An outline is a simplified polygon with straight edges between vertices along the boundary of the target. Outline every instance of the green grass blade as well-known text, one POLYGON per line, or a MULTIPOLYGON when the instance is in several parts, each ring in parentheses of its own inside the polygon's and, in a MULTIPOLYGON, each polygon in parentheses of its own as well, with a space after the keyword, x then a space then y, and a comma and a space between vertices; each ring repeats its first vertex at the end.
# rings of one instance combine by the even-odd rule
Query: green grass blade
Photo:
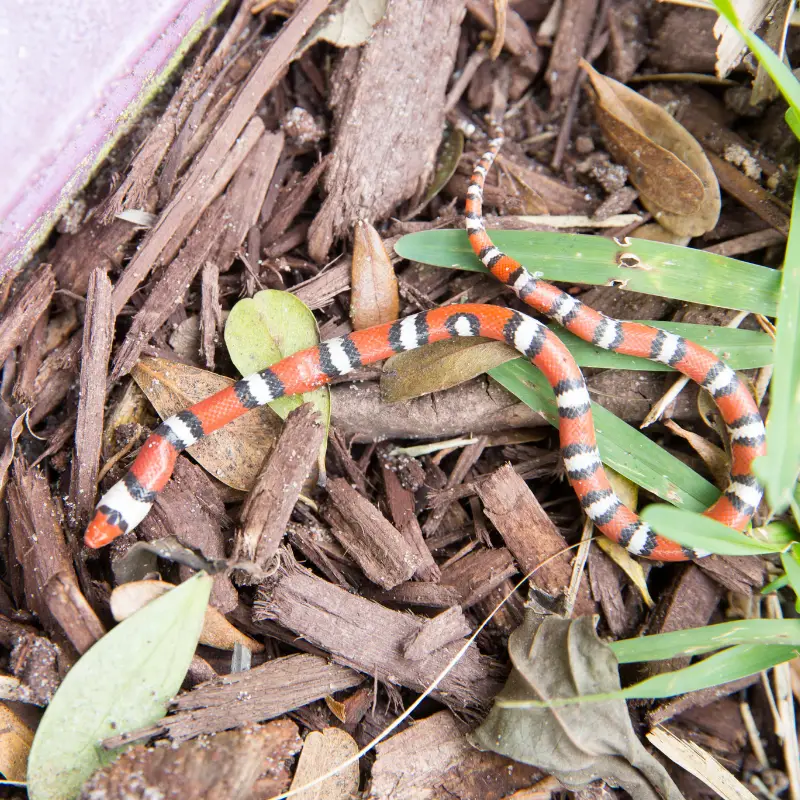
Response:
MULTIPOLYGON (((717 489, 687 466, 641 433, 594 402, 592 407, 599 449, 603 462, 646 490, 667 501, 691 510, 702 510, 712 504, 720 495, 717 489)), ((524 359, 517 359, 490 370, 488 374, 533 409, 542 412, 553 425, 557 428, 557 412, 554 395, 544 376, 524 359)))
POLYGON ((800 620, 749 619, 624 640, 608 643, 620 663, 634 663, 669 659, 681 656, 693 656, 739 644, 784 645, 800 646, 800 620))
POLYGON ((653 699, 664 698, 723 684, 755 674, 790 660, 800 655, 800 648, 793 645, 737 645, 680 670, 655 676, 623 689, 621 694, 627 699, 653 699))
POLYGON ((665 537, 682 545, 722 555, 751 555, 783 552, 795 539, 787 526, 777 524, 758 529, 759 538, 753 538, 737 531, 716 520, 665 505, 650 505, 642 511, 641 516, 655 531, 665 537))
POLYGON ((775 368, 770 387, 770 409, 767 424, 767 455, 756 462, 755 469, 765 487, 767 499, 774 514, 780 514, 788 507, 792 499, 800 467, 800 345, 800 178, 796 182, 777 318, 777 333, 775 345, 775 368))
POLYGON ((796 610, 800 613, 800 548, 795 547, 787 552, 781 553, 781 560, 786 576, 788 584, 794 592, 796 597, 795 606, 796 610))
MULTIPOLYGON (((679 335, 708 349, 724 360, 732 369, 739 370, 763 367, 773 363, 773 340, 765 332, 693 324, 644 320, 644 323, 679 335)), ((551 330, 566 344, 579 366, 584 367, 649 371, 675 371, 667 365, 644 358, 629 356, 602 349, 584 341, 557 325, 551 325, 551 330)))
MULTIPOLYGON (((781 274, 775 270, 698 250, 644 240, 632 239, 623 247, 612 240, 597 236, 521 231, 490 231, 496 246, 547 280, 598 285, 615 285, 628 290, 657 296, 774 316, 777 308, 781 274), (634 268, 620 266, 622 255, 637 258, 639 266, 634 268)), ((461 230, 432 230, 406 235, 397 242, 394 249, 401 257, 438 266, 476 271, 486 271, 471 249, 466 232, 461 230)))

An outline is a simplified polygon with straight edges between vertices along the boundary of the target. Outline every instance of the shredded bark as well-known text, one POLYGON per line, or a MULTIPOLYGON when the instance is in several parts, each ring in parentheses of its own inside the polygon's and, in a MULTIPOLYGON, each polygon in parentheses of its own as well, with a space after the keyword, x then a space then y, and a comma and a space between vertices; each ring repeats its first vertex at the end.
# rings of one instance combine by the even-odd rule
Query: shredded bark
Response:
MULTIPOLYGON (((537 570, 530 579, 532 584, 541 588, 554 597, 561 595, 570 584, 572 570, 571 565, 572 556, 569 551, 543 565, 544 561, 567 546, 567 542, 551 520, 525 482, 506 464, 498 470, 488 479, 477 486, 478 495, 483 503, 486 515, 499 531, 524 574, 537 570)), ((579 589, 574 611, 576 615, 592 613, 593 607, 585 582, 579 589)))
POLYGON ((421 563, 416 547, 410 544, 402 534, 383 517, 373 505, 364 498, 343 479, 337 478, 329 480, 326 487, 331 501, 326 506, 323 514, 331 526, 331 531, 370 580, 385 589, 390 589, 407 580, 416 572, 421 563))
POLYGON ((471 629, 461 609, 457 607, 452 607, 427 621, 422 626, 403 646, 403 654, 407 659, 416 660, 423 658, 440 648, 449 644, 463 639, 471 633, 471 629))
POLYGON ((440 570, 426 544, 421 527, 415 513, 415 501, 413 492, 403 486, 397 473, 392 467, 385 451, 380 458, 380 464, 388 507, 395 525, 415 554, 419 557, 420 563, 414 575, 418 580, 437 582, 440 576, 440 570))
POLYGON ((228 191, 209 205, 182 251, 174 258, 150 293, 146 302, 134 319, 131 328, 116 357, 112 374, 115 380, 129 371, 154 332, 164 323, 206 261, 211 258, 222 271, 229 266, 248 229, 256 220, 282 144, 282 136, 264 134, 251 144, 249 152, 243 144, 233 162, 233 151, 220 168, 220 172, 235 172, 228 191))
MULTIPOLYGON (((181 544, 200 551, 208 559, 224 559, 226 554, 226 539, 221 527, 226 518, 224 506, 218 490, 206 472, 183 456, 178 456, 172 479, 158 496, 152 509, 137 529, 144 540, 153 541, 169 536, 175 536, 181 544)), ((238 595, 229 578, 223 574, 217 574, 214 579, 210 603, 223 613, 233 610, 239 604, 238 595)), ((180 567, 182 579, 188 578, 193 572, 186 567, 180 567)))
POLYGON ((222 309, 219 298, 219 269, 218 265, 207 260, 202 267, 201 321, 202 342, 201 351, 207 368, 213 371, 215 364, 215 357, 218 332, 222 327, 222 309))
POLYGON ((387 12, 360 53, 353 51, 344 54, 331 80, 335 130, 332 162, 323 180, 327 196, 309 231, 309 253, 318 264, 325 260, 334 240, 342 236, 359 218, 372 223, 392 213, 398 204, 408 200, 427 183, 443 129, 446 87, 453 68, 465 0, 426 0, 421 4, 412 0, 395 0, 387 5, 387 12), (391 75, 391 91, 388 95, 387 75, 391 75), (403 112, 413 108, 413 120, 403 112))
POLYGON ((112 764, 96 772, 84 786, 79 796, 79 800, 92 800, 101 796, 109 800, 127 800, 134 796, 143 797, 153 795, 198 800, 205 798, 225 798, 231 800, 251 800, 255 797, 265 797, 282 792, 288 787, 290 778, 288 760, 301 749, 302 744, 297 725, 288 719, 275 721, 263 726, 248 726, 240 730, 217 734, 213 737, 203 736, 175 747, 166 744, 152 748, 138 746, 126 752, 112 764))
POLYGON ((479 797, 483 800, 500 800, 534 784, 546 775, 539 770, 492 753, 477 751, 466 739, 466 727, 447 711, 441 711, 418 722, 407 730, 393 736, 377 746, 377 758, 372 769, 372 780, 368 796, 369 800, 414 800, 423 797, 427 800, 451 800, 455 797, 479 797))
MULTIPOLYGON (((314 468, 325 434, 325 428, 313 405, 306 403, 288 415, 283 429, 242 509, 241 522, 236 533, 233 556, 234 560, 252 561, 258 570, 265 572, 269 569, 281 543, 292 512, 306 480, 314 468)), ((257 582, 256 575, 249 579, 242 572, 242 581, 257 582)))
POLYGON ((113 342, 114 326, 111 302, 111 283, 103 270, 96 270, 91 276, 87 293, 86 316, 83 337, 80 382, 80 394, 75 435, 75 451, 70 486, 70 496, 72 521, 75 528, 83 529, 88 522, 95 503, 97 476, 102 443, 107 371, 113 342))
POLYGON ((305 0, 282 29, 250 75, 201 155, 192 165, 181 187, 162 214, 158 222, 125 270, 114 290, 115 311, 119 311, 156 264, 170 261, 207 207, 224 188, 237 166, 264 130, 262 122, 253 116, 261 99, 272 87, 289 62, 299 42, 319 15, 327 6, 330 0, 305 0))
MULTIPOLYGON (((409 614, 393 611, 378 604, 349 593, 313 575, 302 567, 289 565, 263 587, 254 606, 254 620, 273 620, 331 654, 335 661, 374 676, 377 680, 422 691, 429 686, 460 648, 454 644, 441 648, 424 659, 411 661, 402 657, 402 644, 424 624, 409 614)), ((433 695, 448 705, 463 709, 484 707, 497 688, 488 659, 481 655, 473 644, 439 684, 433 695)))
MULTIPOLYGON (((652 614, 647 627, 647 633, 651 634, 664 633, 707 625, 718 604, 723 590, 701 570, 696 566, 691 564, 682 568, 672 585, 670 591, 662 596, 652 614)), ((652 674, 660 674, 687 666, 691 660, 689 656, 647 663, 647 671, 652 674)))
POLYGON ((579 60, 585 55, 598 5, 598 0, 564 0, 561 21, 551 52, 546 75, 551 91, 551 104, 556 105, 564 101, 571 94, 579 69, 579 60))
MULTIPOLYGON (((61 513, 51 497, 46 480, 38 469, 29 467, 21 455, 14 462, 11 482, 8 487, 9 523, 13 553, 22 570, 25 605, 37 615, 48 632, 57 636, 64 634, 79 653, 83 653, 105 633, 104 627, 81 592, 61 525, 61 513)), ((23 597, 17 600, 22 606, 23 597)))
POLYGON ((30 336, 40 318, 50 304, 56 285, 52 267, 48 264, 43 264, 36 271, 34 275, 18 293, 4 312, 0 321, 0 364, 6 361, 11 352, 30 336))
POLYGON ((517 567, 511 554, 506 548, 479 548, 443 568, 441 574, 440 582, 443 587, 450 587, 458 593, 460 606, 467 608, 483 599, 494 589, 518 571, 517 567))
POLYGON ((174 711, 154 726, 104 741, 104 747, 111 749, 129 742, 164 733, 178 742, 203 734, 214 733, 254 722, 269 720, 336 692, 355 687, 362 682, 363 676, 349 668, 330 663, 318 656, 302 654, 275 659, 252 669, 223 677, 178 696, 173 705, 174 711))

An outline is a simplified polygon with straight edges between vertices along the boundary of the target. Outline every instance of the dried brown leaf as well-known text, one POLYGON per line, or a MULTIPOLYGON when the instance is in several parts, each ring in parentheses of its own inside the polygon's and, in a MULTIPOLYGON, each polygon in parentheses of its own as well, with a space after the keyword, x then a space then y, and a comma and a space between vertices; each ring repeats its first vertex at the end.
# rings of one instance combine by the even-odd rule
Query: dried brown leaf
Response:
MULTIPOLYGON (((282 426, 280 418, 268 407, 260 407, 216 431, 188 449, 188 453, 215 478, 233 488, 248 491, 254 484, 264 460, 280 433, 282 426)), ((163 419, 233 384, 233 380, 201 369, 159 358, 142 358, 133 369, 132 376, 163 419)))
POLYGON ((351 293, 351 307, 350 314, 354 329, 359 330, 397 320, 399 313, 399 295, 398 284, 390 258, 378 233, 372 225, 359 219, 355 224, 352 266, 351 293))
POLYGON ((722 448, 718 447, 700 435, 683 428, 672 420, 665 420, 664 425, 688 443, 701 458, 713 476, 715 484, 719 487, 727 486, 730 462, 728 456, 722 448))
POLYGON ((24 782, 26 777, 27 760, 34 735, 32 730, 4 703, 0 703, 0 748, 0 771, 8 781, 24 782))
POLYGON ((616 160, 628 167, 632 184, 639 190, 641 202, 664 228, 678 235, 699 236, 716 226, 720 211, 720 191, 715 173, 702 148, 692 135, 661 107, 620 83, 600 74, 586 63, 581 62, 594 90, 592 97, 597 121, 603 133, 609 151, 616 160))
MULTIPOLYGON (((292 791, 301 788, 358 753, 359 747, 355 740, 344 730, 331 727, 320 732, 312 731, 306 737, 291 786, 292 791)), ((358 795, 359 781, 359 767, 357 761, 320 784, 296 794, 297 800, 348 800, 358 795)))
MULTIPOLYGON (((641 800, 681 800, 681 794, 664 769, 645 749, 634 732, 625 701, 619 699, 551 707, 506 707, 495 705, 486 720, 470 738, 474 745, 544 769, 569 788, 579 788, 599 778, 641 800)), ((508 648, 514 671, 497 699, 508 701, 545 701, 619 691, 620 683, 615 655, 596 635, 592 618, 584 617, 574 620, 538 615, 528 610, 522 625, 510 636, 508 648)))
POLYGON ((479 337, 471 340, 458 339, 435 343, 425 348, 393 356, 385 364, 381 380, 382 401, 390 403, 403 401, 456 386, 508 361, 520 356, 513 348, 500 342, 479 337))

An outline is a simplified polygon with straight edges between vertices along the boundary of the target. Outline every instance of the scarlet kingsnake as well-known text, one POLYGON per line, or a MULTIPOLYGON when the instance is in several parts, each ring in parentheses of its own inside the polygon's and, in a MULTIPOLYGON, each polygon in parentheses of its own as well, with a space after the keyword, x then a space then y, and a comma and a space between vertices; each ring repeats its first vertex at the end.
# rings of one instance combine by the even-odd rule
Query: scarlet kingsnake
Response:
MULTIPOLYGON (((347 335, 298 352, 167 419, 145 442, 127 475, 102 497, 84 538, 92 549, 103 546, 140 523, 171 476, 179 452, 250 410, 284 396, 310 391, 358 368, 434 342, 453 338, 481 336, 507 342, 539 367, 554 390, 558 407, 561 450, 568 478, 588 516, 604 534, 637 555, 664 561, 680 561, 700 554, 657 536, 635 513, 623 505, 611 487, 600 460, 592 418, 590 397, 580 370, 564 344, 543 324, 517 311, 494 306, 462 304, 440 308, 347 335)), ((761 499, 762 491, 751 471, 753 459, 765 453, 765 431, 758 409, 746 386, 727 365, 705 349, 681 337, 640 323, 623 322, 604 316, 559 289, 536 278, 520 264, 495 248, 481 221, 484 178, 502 143, 500 130, 474 168, 466 198, 466 227, 473 250, 493 275, 513 290, 522 301, 555 321, 580 338, 602 348, 667 364, 707 389, 717 404, 730 436, 732 465, 730 482, 720 498, 704 514, 740 531, 747 526, 761 499)))

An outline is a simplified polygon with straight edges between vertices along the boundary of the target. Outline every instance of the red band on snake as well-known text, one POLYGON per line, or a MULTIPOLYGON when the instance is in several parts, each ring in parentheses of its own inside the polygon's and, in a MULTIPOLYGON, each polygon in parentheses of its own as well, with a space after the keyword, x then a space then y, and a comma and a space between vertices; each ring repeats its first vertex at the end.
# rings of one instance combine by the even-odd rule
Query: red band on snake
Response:
MULTIPOLYGON (((347 335, 297 353, 166 420, 145 442, 127 475, 102 497, 84 539, 89 548, 102 547, 140 523, 169 479, 179 452, 252 409, 281 397, 313 390, 355 369, 430 343, 453 338, 481 336, 506 342, 532 361, 554 389, 558 408, 560 444, 568 478, 586 514, 604 534, 636 555, 664 561, 678 561, 701 555, 658 536, 617 498, 603 469, 596 443, 589 393, 578 366, 564 344, 540 322, 516 311, 495 306, 459 304, 440 308, 347 335)), ((683 338, 643 324, 619 321, 602 315, 561 290, 539 279, 494 246, 481 220, 483 181, 503 141, 498 135, 475 166, 466 199, 466 226, 472 248, 492 275, 512 289, 519 299, 587 342, 615 352, 647 358, 671 366, 708 390, 716 403, 730 435, 732 477, 718 501, 703 513, 740 531, 749 524, 763 493, 752 473, 752 460, 765 453, 765 430, 753 397, 732 369, 707 350, 683 338)))

